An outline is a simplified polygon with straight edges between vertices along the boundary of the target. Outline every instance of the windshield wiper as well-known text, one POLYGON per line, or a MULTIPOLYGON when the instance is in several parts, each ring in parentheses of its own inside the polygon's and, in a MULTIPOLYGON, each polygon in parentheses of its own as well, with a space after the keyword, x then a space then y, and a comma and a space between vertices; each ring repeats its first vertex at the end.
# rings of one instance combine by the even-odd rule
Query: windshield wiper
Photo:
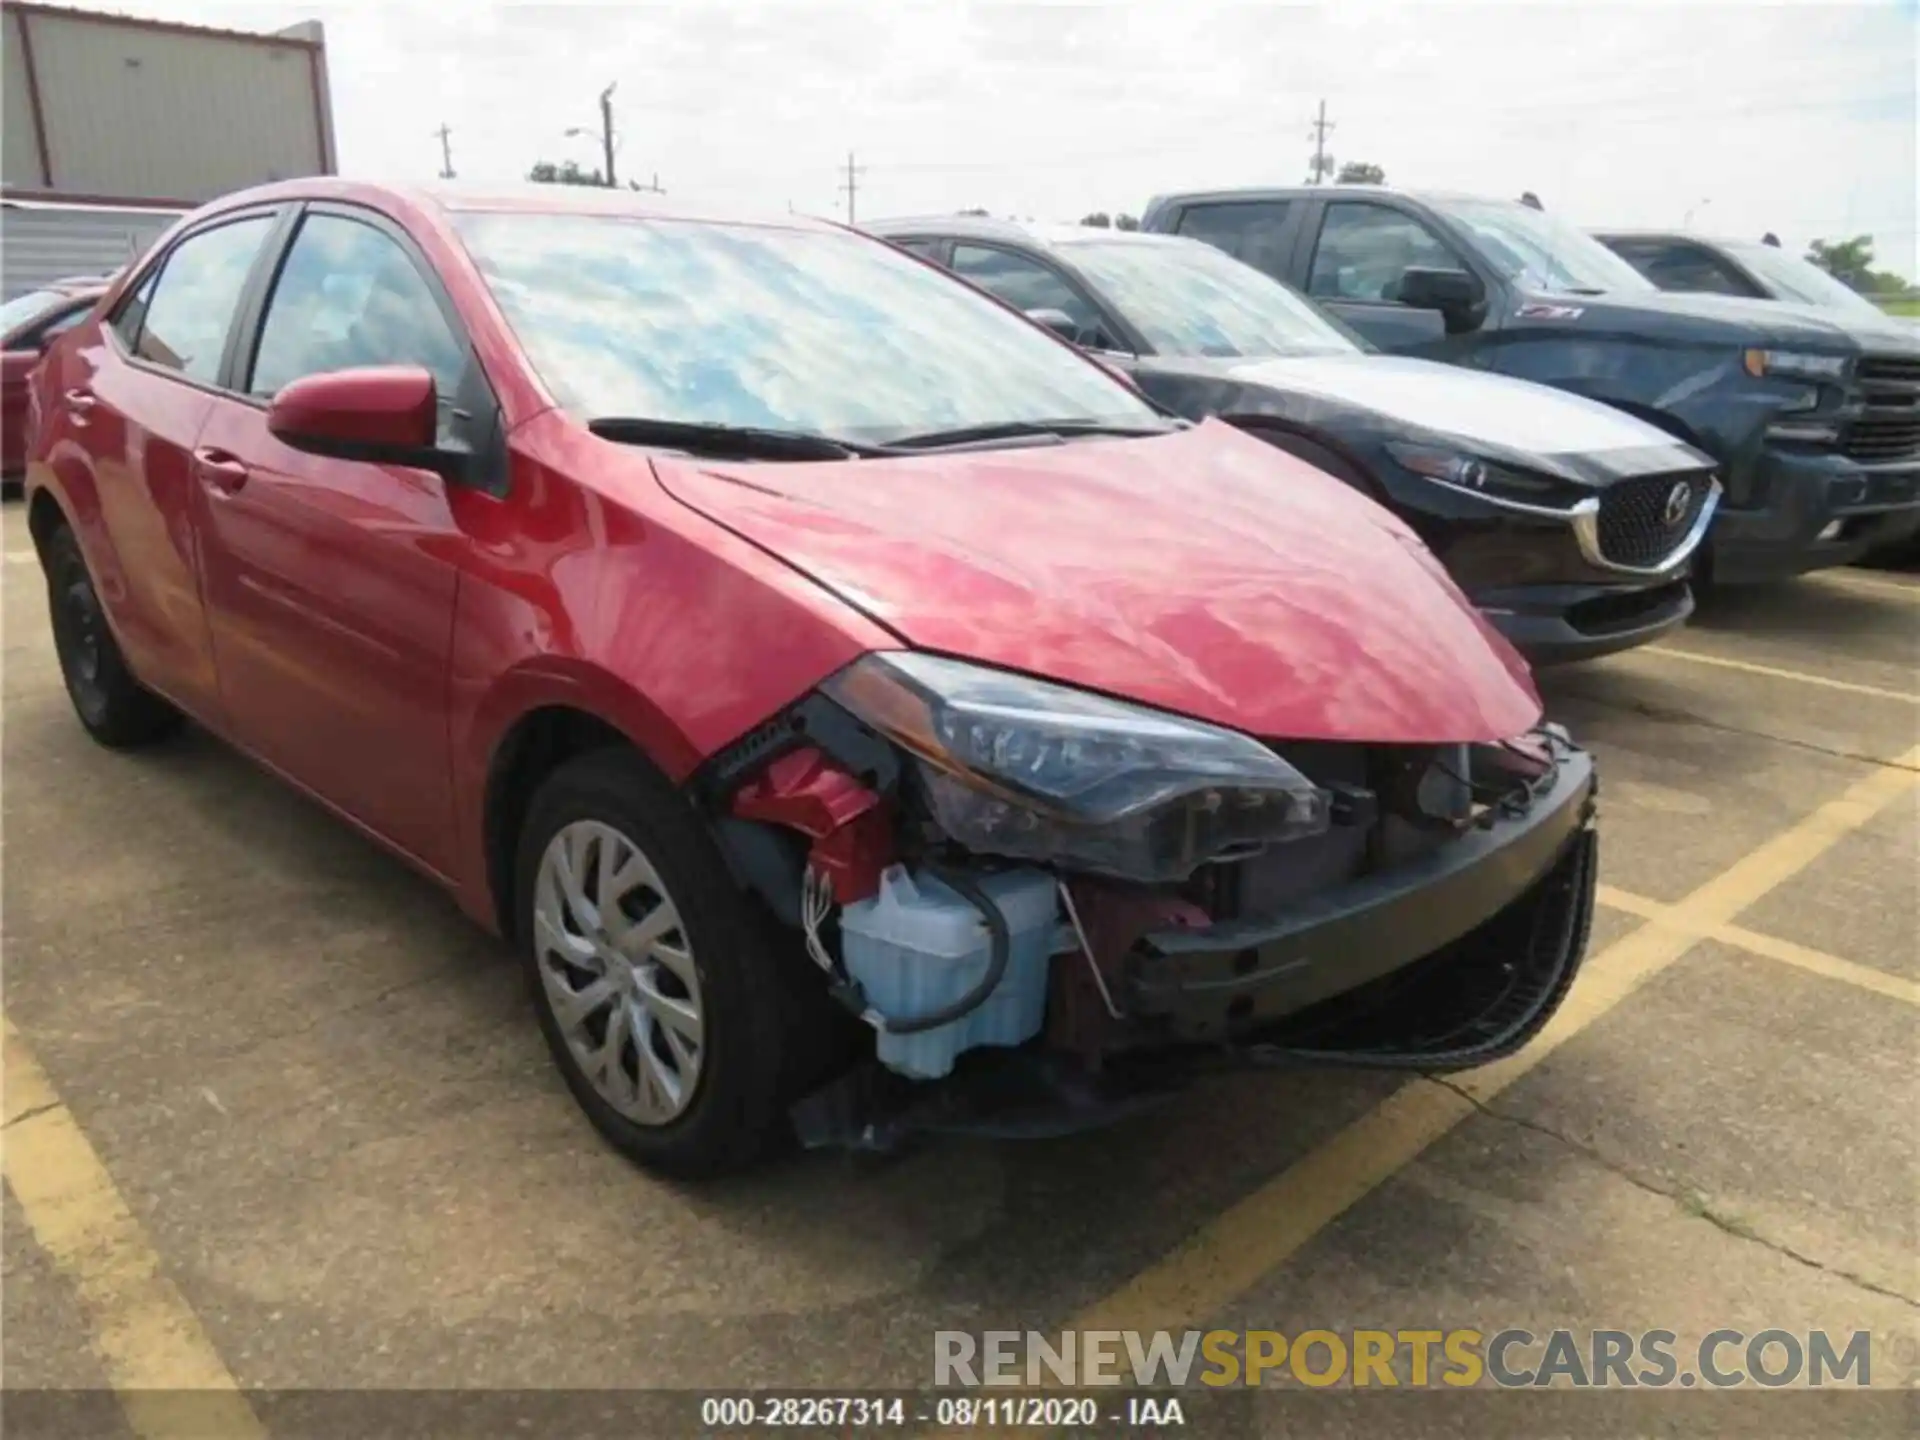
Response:
POLYGON ((639 417, 603 416, 588 420, 588 429, 597 436, 619 443, 666 446, 699 454, 750 459, 783 460, 831 460, 873 456, 886 453, 883 449, 814 432, 677 421, 639 417))
POLYGON ((1152 426, 1071 418, 1025 421, 1004 421, 896 437, 887 442, 889 451, 940 449, 1028 437, 1063 441, 1069 437, 1084 436, 1141 437, 1163 435, 1184 427, 1178 423, 1152 426))

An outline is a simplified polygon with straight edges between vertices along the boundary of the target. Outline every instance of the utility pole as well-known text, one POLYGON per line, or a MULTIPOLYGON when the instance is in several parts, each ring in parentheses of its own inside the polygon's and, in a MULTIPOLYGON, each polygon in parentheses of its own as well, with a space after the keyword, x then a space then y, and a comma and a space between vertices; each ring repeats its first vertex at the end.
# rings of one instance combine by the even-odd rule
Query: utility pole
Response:
POLYGON ((607 188, 613 188, 617 185, 614 160, 615 140, 611 100, 617 82, 613 82, 602 92, 599 101, 602 120, 602 136, 607 188))
MULTIPOLYGON (((616 136, 613 120, 611 101, 617 82, 609 84, 599 97, 601 120, 598 135, 602 146, 604 161, 603 184, 608 188, 616 188, 617 184, 614 163, 616 136)), ((586 136, 593 133, 585 127, 568 127, 565 133, 568 137, 586 136)))
POLYGON ((1312 124, 1309 137, 1315 140, 1315 154, 1311 164, 1311 183, 1317 185, 1325 183, 1326 174, 1334 168, 1335 160, 1326 153, 1326 132, 1337 127, 1326 119, 1326 103, 1323 98, 1319 104, 1317 120, 1312 124))
POLYGON ((444 180, 451 180, 456 178, 451 157, 450 142, 451 127, 443 121, 438 130, 432 133, 440 139, 443 156, 443 164, 439 177, 444 180))
POLYGON ((847 222, 850 226, 855 223, 856 211, 857 177, 864 174, 867 167, 856 165, 854 151, 848 152, 845 168, 845 178, 839 188, 845 193, 847 208, 847 222))

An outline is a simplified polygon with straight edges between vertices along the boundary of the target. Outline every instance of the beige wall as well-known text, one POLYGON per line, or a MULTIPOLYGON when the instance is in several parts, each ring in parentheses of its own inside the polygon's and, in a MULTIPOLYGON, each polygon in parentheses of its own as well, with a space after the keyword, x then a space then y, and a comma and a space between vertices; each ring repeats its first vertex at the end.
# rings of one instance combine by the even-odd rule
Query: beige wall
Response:
POLYGON ((269 180, 328 171, 325 118, 316 104, 316 57, 304 46, 118 24, 30 10, 11 12, 7 31, 5 181, 11 188, 44 189, 30 121, 16 126, 16 105, 26 107, 24 69, 14 25, 27 23, 55 190, 63 194, 200 200, 269 180))

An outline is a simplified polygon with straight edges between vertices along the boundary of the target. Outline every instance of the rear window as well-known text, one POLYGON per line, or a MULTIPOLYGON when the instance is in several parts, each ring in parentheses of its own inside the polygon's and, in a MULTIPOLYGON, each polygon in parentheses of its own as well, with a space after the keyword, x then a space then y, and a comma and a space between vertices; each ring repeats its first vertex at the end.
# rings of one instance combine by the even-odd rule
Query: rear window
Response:
POLYGON ((1179 219, 1176 233, 1213 245, 1240 260, 1276 277, 1285 275, 1287 256, 1283 245, 1291 203, 1287 200, 1204 203, 1188 206, 1179 219))

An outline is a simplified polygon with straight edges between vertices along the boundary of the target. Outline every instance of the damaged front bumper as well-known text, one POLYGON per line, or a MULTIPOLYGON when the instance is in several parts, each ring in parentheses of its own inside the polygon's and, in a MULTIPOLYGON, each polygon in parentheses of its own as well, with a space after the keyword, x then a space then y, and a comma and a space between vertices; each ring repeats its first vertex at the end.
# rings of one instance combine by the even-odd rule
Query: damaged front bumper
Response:
POLYGON ((803 1144, 887 1150, 917 1131, 1041 1137, 1106 1124, 1166 1098, 1200 1075, 1225 1068, 1334 1066, 1442 1071, 1481 1065, 1522 1048, 1547 1023, 1567 993, 1587 948, 1597 867, 1594 768, 1587 754, 1569 749, 1525 805, 1491 809, 1476 828, 1442 850, 1384 874, 1362 877, 1295 904, 1280 916, 1150 932, 1132 946, 1114 999, 1127 1014, 1131 1043, 1093 1070, 1069 1055, 1036 1047, 969 1052, 945 1080, 917 1084, 870 1065, 802 1101, 792 1116, 803 1144))

